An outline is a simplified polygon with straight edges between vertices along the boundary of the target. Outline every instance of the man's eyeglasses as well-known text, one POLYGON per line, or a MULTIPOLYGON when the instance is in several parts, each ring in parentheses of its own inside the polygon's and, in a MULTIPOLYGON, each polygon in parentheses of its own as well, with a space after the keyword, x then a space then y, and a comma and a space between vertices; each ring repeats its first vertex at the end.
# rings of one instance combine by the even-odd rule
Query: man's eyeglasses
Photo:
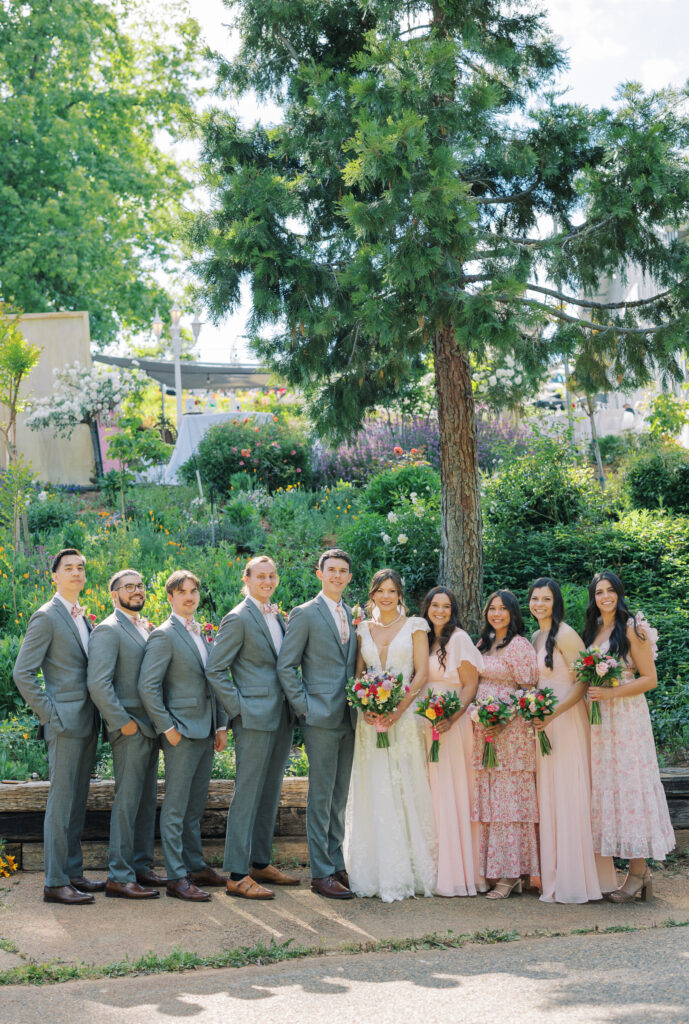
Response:
POLYGON ((130 594, 138 590, 145 592, 146 588, 145 584, 142 582, 138 583, 129 583, 113 589, 119 590, 123 590, 130 594))

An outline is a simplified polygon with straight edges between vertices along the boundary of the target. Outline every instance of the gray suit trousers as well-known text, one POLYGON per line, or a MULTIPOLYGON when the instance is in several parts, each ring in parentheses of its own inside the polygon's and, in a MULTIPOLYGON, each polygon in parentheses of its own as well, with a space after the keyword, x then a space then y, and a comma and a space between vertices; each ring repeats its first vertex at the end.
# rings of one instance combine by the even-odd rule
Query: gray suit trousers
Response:
POLYGON ((232 722, 236 756, 236 774, 234 794, 228 816, 223 870, 247 875, 252 862, 266 865, 271 861, 273 838, 284 773, 290 750, 293 732, 287 703, 283 702, 280 723, 275 731, 262 731, 245 728, 239 715, 232 722))
POLYGON ((309 762, 309 785, 307 803, 307 839, 312 878, 323 878, 345 868, 342 847, 344 837, 345 815, 354 749, 354 734, 349 715, 349 708, 345 706, 342 723, 338 728, 321 728, 302 723, 301 727, 309 762))
POLYGON ((110 822, 109 878, 120 883, 135 881, 136 874, 150 870, 153 864, 159 745, 157 738, 149 738, 138 729, 133 735, 126 736, 121 733, 112 742, 112 750, 115 785, 115 793, 110 822))
POLYGON ((68 737, 58 733, 50 735, 47 740, 50 783, 44 821, 44 855, 45 885, 49 887, 68 886, 70 879, 83 876, 83 863, 81 845, 91 773, 95 760, 97 745, 97 735, 95 731, 87 737, 68 737))
POLYGON ((214 738, 192 739, 182 736, 180 742, 174 747, 164 734, 161 740, 165 763, 165 793, 160 816, 160 832, 165 866, 168 879, 175 880, 182 878, 189 872, 199 872, 206 866, 202 850, 200 823, 206 804, 214 754, 214 738))

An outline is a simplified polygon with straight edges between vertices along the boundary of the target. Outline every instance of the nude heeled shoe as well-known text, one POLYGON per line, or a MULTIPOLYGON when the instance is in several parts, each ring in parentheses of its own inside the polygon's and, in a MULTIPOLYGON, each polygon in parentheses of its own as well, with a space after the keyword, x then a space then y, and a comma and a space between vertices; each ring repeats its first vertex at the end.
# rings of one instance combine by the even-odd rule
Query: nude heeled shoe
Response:
POLYGON ((643 876, 631 874, 627 877, 637 879, 640 885, 632 892, 628 892, 621 888, 605 895, 606 900, 615 903, 621 903, 632 902, 638 898, 643 901, 646 901, 653 898, 652 874, 648 867, 643 876))
POLYGON ((513 893, 518 894, 522 894, 522 880, 519 878, 512 884, 505 880, 498 881, 493 889, 485 895, 487 899, 502 899, 507 898, 513 893))

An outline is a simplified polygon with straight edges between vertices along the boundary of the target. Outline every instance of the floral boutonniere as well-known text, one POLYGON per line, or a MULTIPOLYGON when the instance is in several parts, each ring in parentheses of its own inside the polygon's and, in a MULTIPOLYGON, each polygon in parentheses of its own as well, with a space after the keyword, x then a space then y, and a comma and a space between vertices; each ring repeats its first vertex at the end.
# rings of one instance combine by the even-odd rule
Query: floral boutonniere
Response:
POLYGON ((364 618, 364 611, 358 603, 352 608, 352 622, 353 626, 357 626, 361 623, 364 618))
POLYGON ((201 628, 201 634, 206 642, 209 644, 213 642, 214 638, 214 633, 217 631, 218 627, 214 625, 210 622, 205 622, 201 628))
POLYGON ((85 613, 85 616, 93 628, 93 626, 95 626, 97 619, 96 615, 92 613, 85 613))
POLYGON ((139 616, 139 623, 145 630, 149 634, 156 628, 154 624, 148 619, 142 616, 139 616))

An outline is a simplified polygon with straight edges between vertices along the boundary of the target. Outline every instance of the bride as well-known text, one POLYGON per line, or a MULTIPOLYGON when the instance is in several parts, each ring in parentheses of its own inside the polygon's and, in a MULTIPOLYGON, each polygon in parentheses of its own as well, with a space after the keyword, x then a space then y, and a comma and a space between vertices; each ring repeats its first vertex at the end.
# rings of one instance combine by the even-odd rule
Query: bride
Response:
POLYGON ((344 853, 351 888, 358 896, 379 896, 385 903, 417 895, 432 896, 436 880, 437 845, 432 802, 427 776, 422 719, 414 714, 415 699, 427 680, 428 652, 428 625, 422 617, 406 617, 401 576, 392 569, 382 569, 372 577, 367 608, 370 618, 357 627, 359 646, 356 670, 357 678, 366 670, 400 673, 411 688, 395 711, 383 717, 369 711, 358 716, 352 772, 347 808, 344 853), (376 721, 380 716, 389 727, 390 748, 381 749, 376 747, 376 721))

